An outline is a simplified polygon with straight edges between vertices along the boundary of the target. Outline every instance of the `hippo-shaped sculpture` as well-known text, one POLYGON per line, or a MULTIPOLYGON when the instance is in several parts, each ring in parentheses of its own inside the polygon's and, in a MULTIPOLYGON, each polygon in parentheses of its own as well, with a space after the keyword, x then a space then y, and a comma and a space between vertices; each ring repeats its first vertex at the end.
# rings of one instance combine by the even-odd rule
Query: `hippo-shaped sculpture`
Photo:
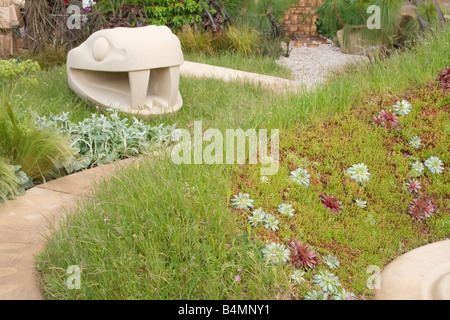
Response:
POLYGON ((146 117, 152 115, 174 112, 180 109, 183 103, 179 88, 179 67, 184 61, 179 39, 165 26, 145 26, 147 27, 105 29, 95 32, 83 43, 69 52, 67 58, 67 75, 70 88, 83 99, 108 107, 118 106, 121 111, 146 117))

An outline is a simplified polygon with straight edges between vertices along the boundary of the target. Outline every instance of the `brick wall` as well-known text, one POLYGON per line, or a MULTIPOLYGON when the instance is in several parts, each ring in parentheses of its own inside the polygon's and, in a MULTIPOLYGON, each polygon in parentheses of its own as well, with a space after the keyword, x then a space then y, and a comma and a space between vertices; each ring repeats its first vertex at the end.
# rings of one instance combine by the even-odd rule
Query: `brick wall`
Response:
POLYGON ((315 12, 317 8, 322 2, 322 0, 299 0, 298 5, 291 7, 283 16, 283 28, 288 34, 292 34, 296 37, 307 36, 314 36, 318 35, 317 30, 315 23, 317 16, 315 12))

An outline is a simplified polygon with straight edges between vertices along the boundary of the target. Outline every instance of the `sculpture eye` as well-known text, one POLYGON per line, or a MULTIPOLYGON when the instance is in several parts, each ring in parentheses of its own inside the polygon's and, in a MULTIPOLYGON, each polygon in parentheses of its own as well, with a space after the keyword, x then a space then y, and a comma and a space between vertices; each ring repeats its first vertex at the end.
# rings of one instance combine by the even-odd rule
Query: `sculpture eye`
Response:
POLYGON ((100 61, 106 58, 110 50, 110 45, 108 41, 105 38, 101 37, 96 40, 93 45, 93 56, 95 60, 100 61))

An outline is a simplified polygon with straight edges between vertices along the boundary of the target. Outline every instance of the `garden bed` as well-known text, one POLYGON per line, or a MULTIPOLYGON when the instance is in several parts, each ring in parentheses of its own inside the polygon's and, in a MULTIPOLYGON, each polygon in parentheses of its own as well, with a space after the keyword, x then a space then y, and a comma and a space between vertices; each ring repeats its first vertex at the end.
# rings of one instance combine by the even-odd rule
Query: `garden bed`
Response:
MULTIPOLYGON (((360 297, 371 298, 372 292, 366 288, 368 266, 375 265, 380 269, 399 255, 419 246, 447 238, 450 234, 449 187, 449 170, 441 168, 435 171, 428 164, 431 157, 441 158, 440 166, 448 161, 450 97, 446 91, 434 83, 425 87, 390 97, 377 97, 361 106, 353 108, 348 112, 315 122, 301 130, 289 132, 280 138, 280 169, 278 174, 261 180, 258 166, 246 166, 236 174, 234 193, 248 193, 254 205, 245 209, 233 209, 244 230, 264 244, 276 243, 288 247, 291 239, 299 239, 317 253, 317 259, 312 259, 314 268, 303 275, 306 280, 296 285, 297 291, 293 297, 302 297, 315 294, 314 298, 322 298, 324 294, 314 277, 321 272, 331 272, 339 278, 329 280, 338 292, 342 287, 360 297), (394 109, 397 102, 406 100, 412 105, 411 113, 399 117, 399 127, 395 130, 389 130, 376 124, 373 119, 383 110, 394 109), (368 169, 365 181, 355 182, 347 170, 355 164, 363 163, 368 169), (263 223, 255 227, 254 219, 262 209, 267 217, 274 216, 277 222, 263 223), (417 199, 430 199, 430 212, 418 214, 417 199), (339 264, 327 268, 328 254, 336 258, 339 264), (415 171, 416 162, 425 163, 423 170, 415 171), (295 175, 300 167, 304 174, 295 175), (420 137, 416 145, 413 137, 420 137)), ((288 252, 288 266, 293 259, 292 250, 288 252)), ((299 260, 309 261, 304 252, 299 260)), ((296 267, 305 272, 303 266, 296 267)))
POLYGON ((434 82, 440 70, 448 64, 448 27, 409 50, 393 54, 388 60, 378 61, 371 66, 352 68, 311 93, 276 96, 265 90, 248 85, 210 80, 180 79, 185 106, 178 113, 151 120, 146 123, 177 123, 178 128, 190 128, 195 120, 202 120, 204 128, 281 129, 281 170, 264 184, 257 174, 257 166, 205 165, 176 165, 168 157, 143 161, 138 168, 130 167, 96 187, 93 196, 75 210, 59 228, 55 229, 46 249, 37 259, 45 297, 51 299, 297 299, 320 296, 316 282, 328 272, 336 272, 342 288, 358 297, 373 298, 373 293, 366 285, 369 265, 381 267, 403 252, 426 243, 448 237, 448 197, 448 156, 444 150, 449 138, 441 132, 448 127, 448 96, 434 82), (317 268, 307 272, 299 285, 290 279, 294 269, 290 264, 277 266, 270 264, 263 250, 271 242, 286 244, 290 237, 296 237, 318 252, 320 261, 317 268), (412 157, 423 163, 432 156, 438 156, 446 170, 439 174, 426 171, 419 178, 423 194, 429 196, 440 211, 418 222, 408 212, 409 203, 414 200, 405 183, 409 183, 412 157), (250 211, 234 209, 231 201, 239 192, 250 194, 255 206, 278 216, 278 204, 292 202, 295 217, 279 217, 279 231, 268 230, 261 226, 254 229, 247 223, 250 211), (411 113, 400 117, 401 129, 393 132, 373 123, 382 110, 407 99, 412 105, 411 113), (70 264, 82 266, 81 290, 68 290, 65 284, 65 271, 70 264), (358 163, 366 164, 371 175, 365 187, 344 174, 347 169, 358 163), (342 202, 342 211, 336 214, 324 207, 319 196, 320 190, 342 202), (290 173, 304 167, 312 177, 307 188, 291 183, 290 173), (408 144, 413 135, 420 137, 423 145, 416 150, 408 144), (368 202, 363 210, 354 203, 357 198, 368 202))

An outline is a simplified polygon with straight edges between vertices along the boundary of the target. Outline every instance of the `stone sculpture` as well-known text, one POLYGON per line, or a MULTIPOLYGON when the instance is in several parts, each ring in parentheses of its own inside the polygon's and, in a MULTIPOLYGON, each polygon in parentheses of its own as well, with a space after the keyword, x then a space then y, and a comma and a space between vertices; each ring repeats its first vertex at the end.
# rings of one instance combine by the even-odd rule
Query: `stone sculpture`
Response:
POLYGON ((180 109, 182 105, 182 99, 179 89, 179 67, 184 61, 179 39, 165 26, 148 26, 136 28, 123 28, 105 29, 95 32, 83 43, 69 52, 67 58, 67 75, 70 88, 83 99, 108 107, 118 106, 121 111, 146 117, 159 114, 174 112, 180 109))

